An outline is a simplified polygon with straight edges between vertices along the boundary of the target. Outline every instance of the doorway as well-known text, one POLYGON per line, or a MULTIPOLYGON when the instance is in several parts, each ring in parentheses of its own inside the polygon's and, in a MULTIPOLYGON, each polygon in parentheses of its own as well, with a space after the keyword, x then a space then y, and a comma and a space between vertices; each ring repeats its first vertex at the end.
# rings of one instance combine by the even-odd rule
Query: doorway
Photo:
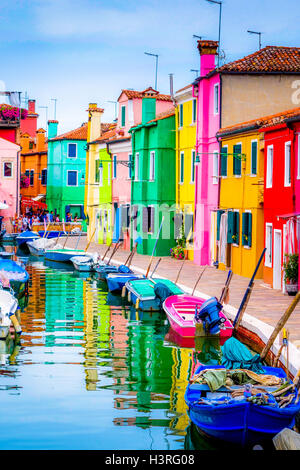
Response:
POLYGON ((273 254, 274 258, 273 265, 273 288, 276 289, 281 289, 282 287, 282 267, 281 263, 282 257, 282 234, 281 230, 276 230, 275 228, 274 233, 274 247, 273 254))

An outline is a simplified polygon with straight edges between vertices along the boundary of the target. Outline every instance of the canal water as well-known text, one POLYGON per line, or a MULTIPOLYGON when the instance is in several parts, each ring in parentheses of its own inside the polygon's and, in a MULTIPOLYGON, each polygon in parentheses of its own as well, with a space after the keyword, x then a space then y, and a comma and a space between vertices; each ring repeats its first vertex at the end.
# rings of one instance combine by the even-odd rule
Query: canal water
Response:
POLYGON ((0 366, 1 422, 3 431, 0 435, 0 449, 40 449, 175 450, 212 448, 212 444, 200 438, 190 424, 184 399, 187 382, 193 371, 197 361, 218 361, 219 355, 218 345, 209 343, 202 344, 197 353, 188 345, 178 346, 170 335, 168 323, 163 313, 137 313, 134 308, 107 292, 106 285, 91 275, 76 273, 70 266, 47 263, 37 258, 29 257, 23 259, 30 277, 28 306, 23 305, 21 315, 22 334, 20 344, 16 345, 12 340, 1 341, 0 366))

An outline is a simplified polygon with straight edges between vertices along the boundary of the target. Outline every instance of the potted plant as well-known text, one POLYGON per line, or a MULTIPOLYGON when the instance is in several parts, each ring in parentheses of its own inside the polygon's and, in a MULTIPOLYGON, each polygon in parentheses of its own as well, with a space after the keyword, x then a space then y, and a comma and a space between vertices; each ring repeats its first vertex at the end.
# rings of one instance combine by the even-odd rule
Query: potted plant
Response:
POLYGON ((180 226, 179 236, 176 240, 177 246, 176 246, 170 250, 171 257, 173 257, 177 259, 184 259, 187 257, 186 240, 184 228, 184 224, 182 222, 181 228, 180 226))
POLYGON ((286 288, 288 295, 295 295, 298 291, 298 267, 299 257, 297 253, 293 253, 295 254, 285 254, 285 262, 283 263, 284 273, 284 279, 286 284, 286 288))

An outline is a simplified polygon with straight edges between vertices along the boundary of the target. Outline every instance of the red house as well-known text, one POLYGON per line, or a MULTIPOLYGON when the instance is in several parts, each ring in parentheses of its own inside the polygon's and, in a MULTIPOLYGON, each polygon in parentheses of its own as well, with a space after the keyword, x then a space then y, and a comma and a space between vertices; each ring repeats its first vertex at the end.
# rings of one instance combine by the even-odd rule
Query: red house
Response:
MULTIPOLYGON (((286 254, 299 253, 300 233, 299 229, 300 219, 300 108, 296 108, 263 119, 264 123, 260 130, 264 135, 264 219, 266 251, 264 269, 264 280, 274 288, 286 291, 286 285, 284 278, 283 264, 286 259, 286 254)), ((298 283, 300 278, 298 275, 298 283)))

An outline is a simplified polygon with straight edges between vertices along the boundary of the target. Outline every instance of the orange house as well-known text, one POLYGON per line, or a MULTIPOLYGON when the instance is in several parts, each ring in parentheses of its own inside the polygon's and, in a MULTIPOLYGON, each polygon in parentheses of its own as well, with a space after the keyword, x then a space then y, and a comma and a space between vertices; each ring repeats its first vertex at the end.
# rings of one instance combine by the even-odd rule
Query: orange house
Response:
POLYGON ((41 207, 42 208, 46 207, 45 204, 47 181, 47 146, 46 131, 41 128, 36 131, 35 138, 33 138, 27 133, 21 134, 21 207, 23 211, 26 206, 32 206, 35 208, 41 207), (28 187, 24 187, 24 182, 26 185, 26 179, 28 187))

